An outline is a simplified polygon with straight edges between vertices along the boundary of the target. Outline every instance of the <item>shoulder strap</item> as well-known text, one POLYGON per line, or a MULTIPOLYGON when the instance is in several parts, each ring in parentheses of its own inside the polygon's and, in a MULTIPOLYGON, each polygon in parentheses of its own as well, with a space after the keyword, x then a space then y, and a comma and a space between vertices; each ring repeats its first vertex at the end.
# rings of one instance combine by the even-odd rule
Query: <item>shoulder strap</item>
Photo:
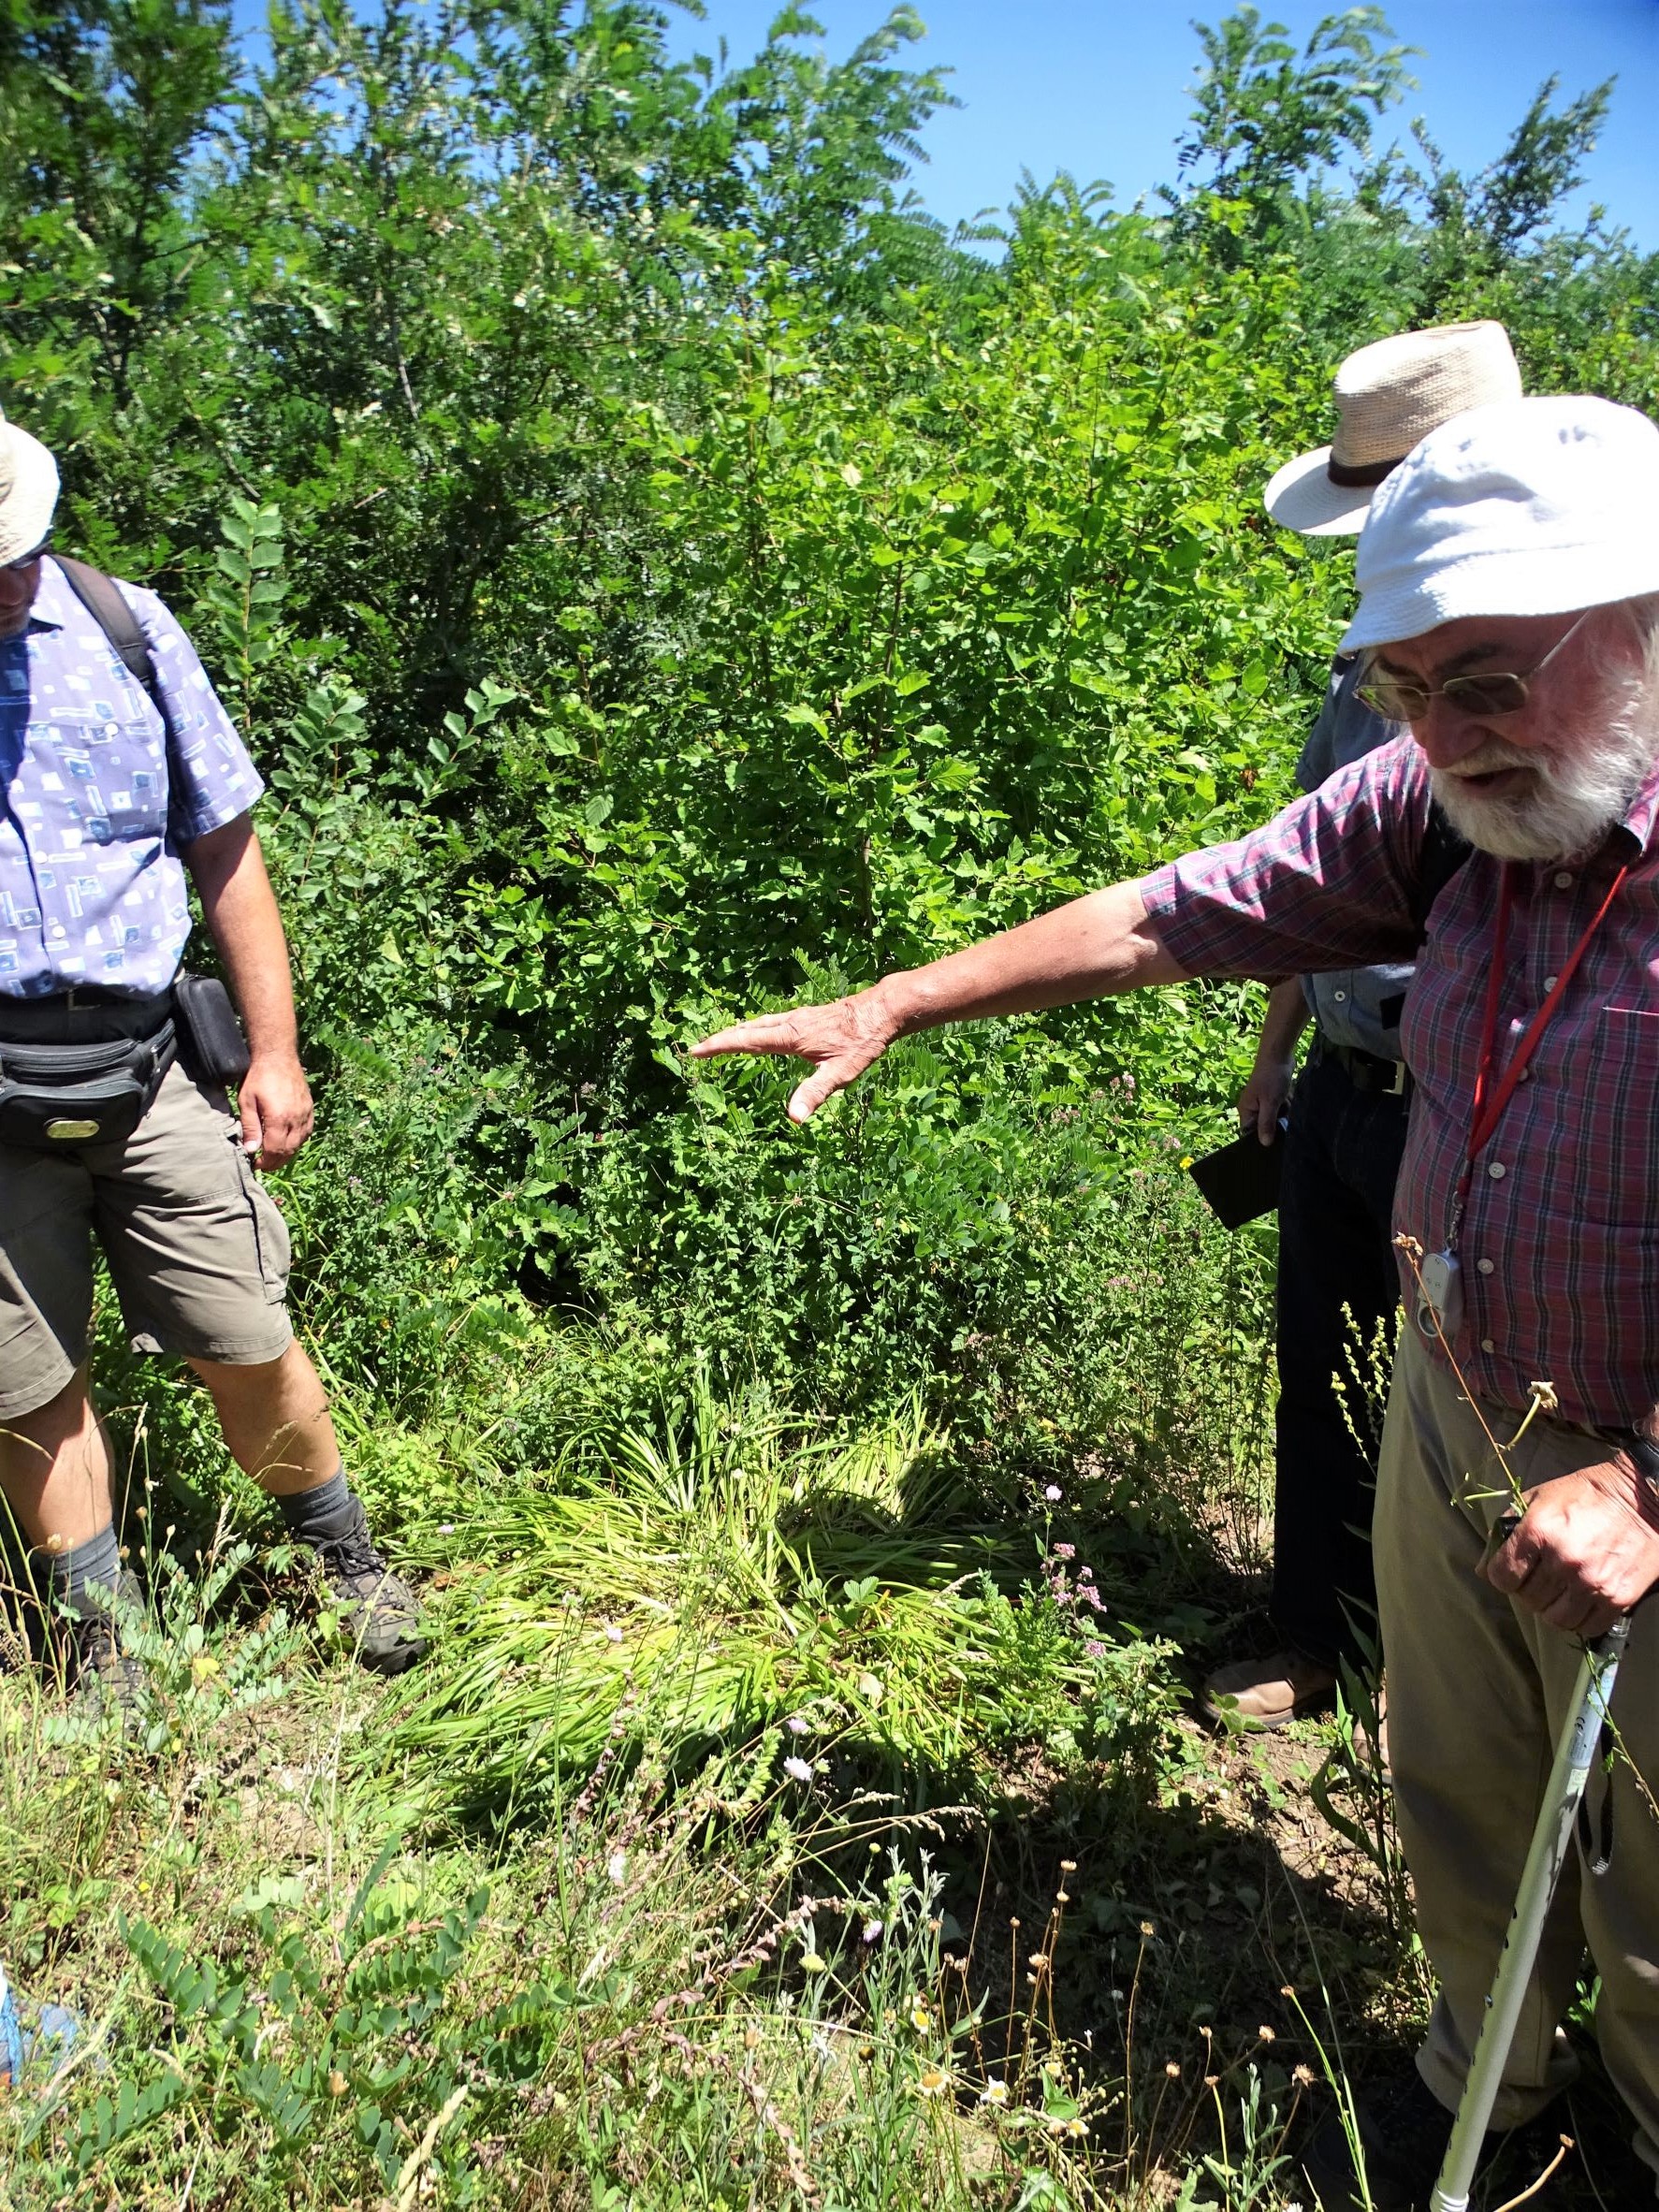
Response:
POLYGON ((153 662, 143 631, 113 579, 89 564, 57 553, 52 556, 72 589, 102 629, 122 662, 142 686, 166 725, 167 718, 159 691, 153 662))
POLYGON ((1425 932, 1429 916, 1437 898, 1469 858, 1473 848, 1453 827, 1436 801, 1432 803, 1419 860, 1419 871, 1413 902, 1413 917, 1420 937, 1425 932))

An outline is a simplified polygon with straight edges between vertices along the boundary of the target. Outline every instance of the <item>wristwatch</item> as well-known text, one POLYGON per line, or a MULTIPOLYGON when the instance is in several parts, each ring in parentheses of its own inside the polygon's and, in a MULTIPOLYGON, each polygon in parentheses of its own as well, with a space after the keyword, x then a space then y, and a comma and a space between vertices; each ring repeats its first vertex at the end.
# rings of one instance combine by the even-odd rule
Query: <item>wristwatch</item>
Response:
POLYGON ((1624 1428, 1608 1432, 1608 1438, 1632 1463, 1646 1496, 1646 1502, 1651 1508, 1659 1509, 1659 1444, 1634 1428, 1624 1428))

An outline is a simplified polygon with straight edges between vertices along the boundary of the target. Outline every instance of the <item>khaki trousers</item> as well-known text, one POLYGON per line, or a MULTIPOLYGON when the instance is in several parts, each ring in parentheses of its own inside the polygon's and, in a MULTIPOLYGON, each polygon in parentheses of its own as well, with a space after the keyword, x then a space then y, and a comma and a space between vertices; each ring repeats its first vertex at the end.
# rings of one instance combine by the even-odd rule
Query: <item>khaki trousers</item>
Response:
MULTIPOLYGON (((1374 1534, 1382 1638, 1387 1656, 1390 1757, 1405 1856, 1414 1883, 1420 1932, 1440 1988, 1419 2070, 1444 2104, 1456 2106, 1504 1938, 1555 1744, 1562 1731, 1581 1652, 1576 1639, 1541 1623, 1477 1575, 1492 1529, 1509 1499, 1481 1419, 1506 1446, 1520 1424, 1516 1413, 1472 1403, 1427 1353, 1410 1322, 1404 1325, 1383 1439, 1374 1534)), ((1531 2117, 1572 2074, 1572 2058, 1558 2031, 1586 1945, 1602 1981, 1595 2020, 1605 2065, 1637 2123, 1637 2150, 1659 2168, 1659 1823, 1622 1758, 1610 1779, 1614 1845, 1608 1871, 1594 1875, 1575 1849, 1569 1854, 1508 2061, 1492 2124, 1507 2129, 1531 2117)), ((1638 1608, 1611 1707, 1625 1749, 1652 1787, 1659 1777, 1659 1596, 1638 1608)), ((1536 1420, 1508 1461, 1522 1490, 1606 1458, 1598 1441, 1536 1420)), ((1587 1802, 1598 1817, 1610 1785, 1597 1768, 1587 1802)))

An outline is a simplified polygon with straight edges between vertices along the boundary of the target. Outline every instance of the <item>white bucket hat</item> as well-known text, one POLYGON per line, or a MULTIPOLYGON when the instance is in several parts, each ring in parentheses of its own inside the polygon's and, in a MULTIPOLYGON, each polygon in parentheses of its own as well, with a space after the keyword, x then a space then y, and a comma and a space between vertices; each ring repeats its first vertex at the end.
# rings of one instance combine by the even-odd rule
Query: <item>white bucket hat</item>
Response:
POLYGON ((1458 412, 1521 397, 1522 380, 1504 325, 1484 319, 1441 326, 1385 338, 1354 352, 1339 365, 1333 386, 1339 420, 1334 443, 1288 463, 1275 473, 1264 492, 1264 503, 1275 523, 1306 535, 1352 534, 1362 528, 1375 490, 1423 438, 1458 412))
POLYGON ((7 564, 36 547, 50 531, 59 488, 58 472, 52 456, 41 444, 0 414, 0 565, 7 564))
POLYGON ((1342 641, 1343 651, 1416 637, 1446 622, 1470 616, 1535 616, 1567 612, 1659 592, 1659 428, 1639 411, 1594 397, 1529 397, 1467 413, 1430 434, 1380 488, 1357 548, 1360 609, 1342 641))

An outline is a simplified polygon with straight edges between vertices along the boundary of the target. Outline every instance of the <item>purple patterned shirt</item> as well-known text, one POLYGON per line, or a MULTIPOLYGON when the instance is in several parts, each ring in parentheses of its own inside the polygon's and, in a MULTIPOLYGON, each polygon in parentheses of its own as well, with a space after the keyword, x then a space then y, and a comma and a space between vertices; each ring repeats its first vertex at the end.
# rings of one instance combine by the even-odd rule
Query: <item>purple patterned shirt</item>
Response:
POLYGON ((184 633, 154 593, 123 582, 119 587, 147 636, 170 729, 51 559, 47 558, 25 633, 0 642, 0 997, 36 997, 91 983, 138 997, 165 989, 175 974, 192 923, 180 849, 251 808, 264 786, 184 633))
MULTIPOLYGON (((1516 865, 1493 1072, 1500 1072, 1625 858, 1633 868, 1586 953, 1475 1171, 1460 1242, 1466 1317, 1453 1349, 1471 1390, 1511 1407, 1524 1407, 1533 1379, 1552 1383, 1565 1419, 1594 1425, 1631 1423, 1659 1403, 1659 768, 1589 861, 1516 865)), ((1170 953, 1188 972, 1247 978, 1412 956, 1412 887, 1430 808, 1429 771, 1409 736, 1373 751, 1248 837, 1176 860, 1142 884, 1148 912, 1170 953)), ((1501 878, 1501 864, 1477 851, 1436 898, 1405 1010, 1401 1044, 1417 1084, 1394 1226, 1431 1253, 1445 1245, 1464 1160, 1501 878)), ((1408 1313, 1418 1302, 1403 1259, 1408 1313)))

